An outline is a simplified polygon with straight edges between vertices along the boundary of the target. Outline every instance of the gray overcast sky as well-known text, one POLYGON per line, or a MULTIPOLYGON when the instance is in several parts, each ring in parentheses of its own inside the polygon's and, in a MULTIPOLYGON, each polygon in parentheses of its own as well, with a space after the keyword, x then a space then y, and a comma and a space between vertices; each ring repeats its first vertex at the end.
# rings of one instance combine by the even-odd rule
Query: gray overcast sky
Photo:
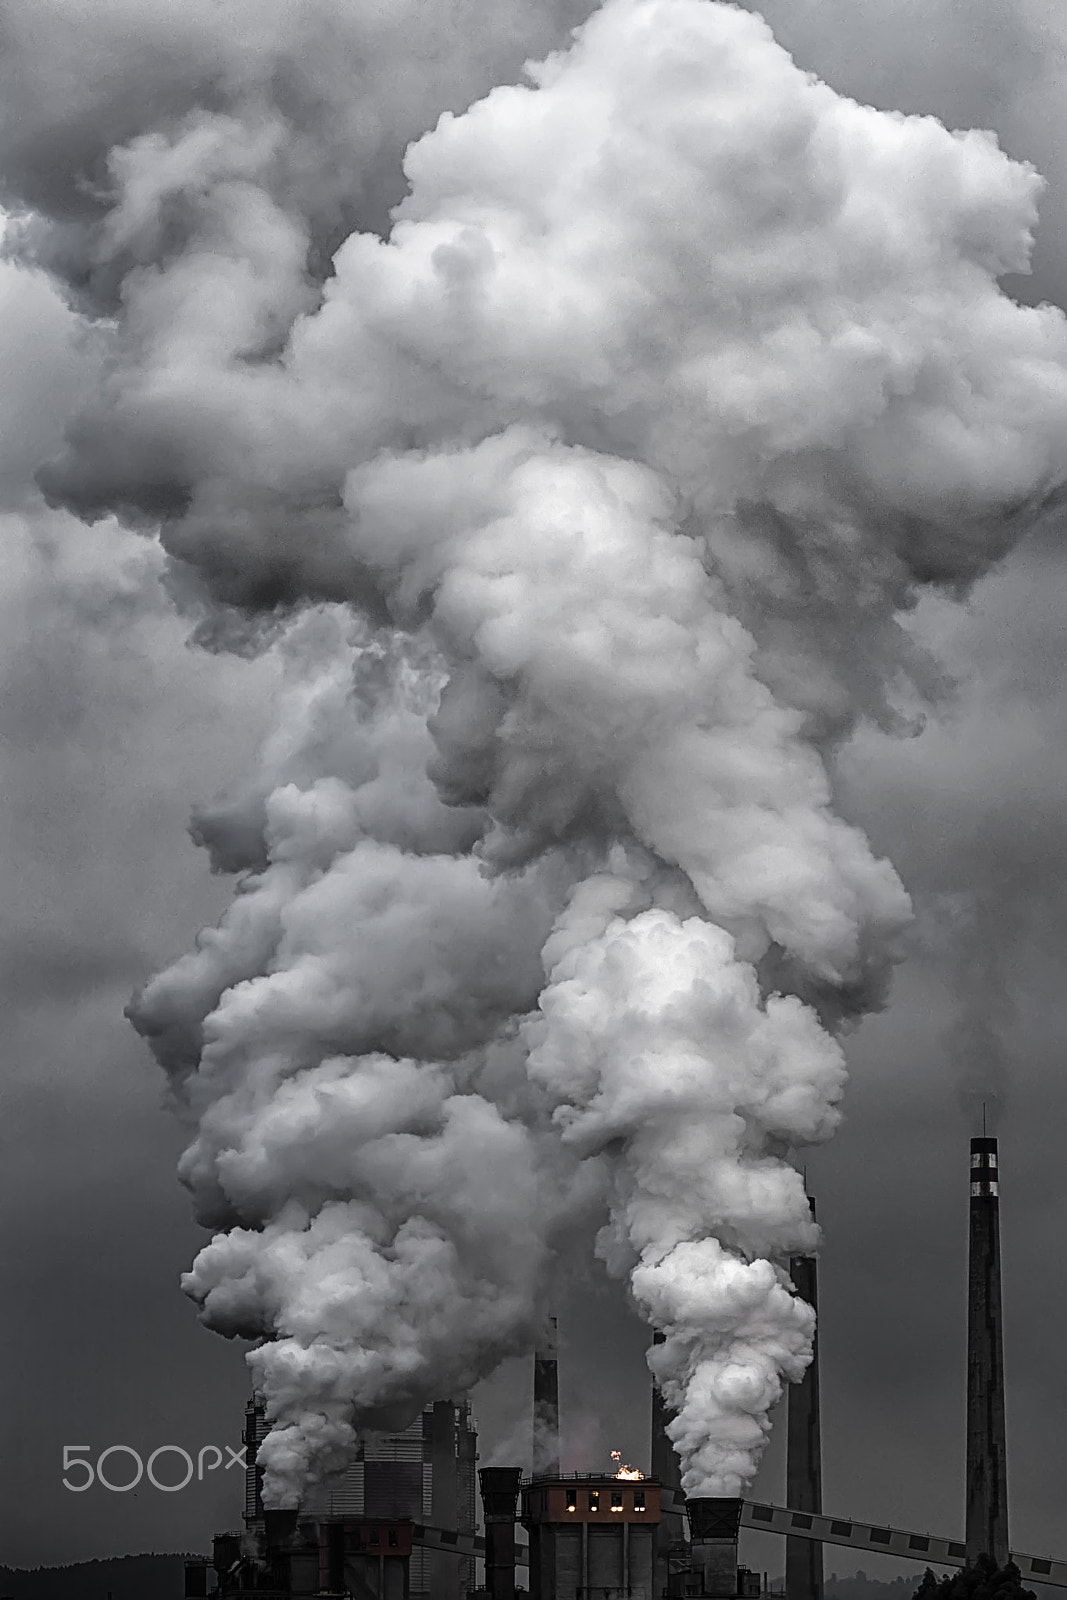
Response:
MULTIPOLYGON (((160 582, 161 563, 151 538, 44 507, 32 475, 56 453, 66 420, 91 382, 92 359, 45 279, 0 267, 0 473, 5 500, 0 642, 0 746, 2 750, 0 976, 5 1027, 0 1156, 5 1284, 0 1562, 30 1565, 131 1551, 206 1548, 213 1529, 239 1520, 237 1471, 177 1493, 70 1493, 61 1486, 63 1447, 237 1444, 247 1380, 239 1348, 203 1331, 176 1281, 203 1241, 173 1170, 186 1138, 164 1100, 162 1075, 121 1014, 132 992, 220 916, 232 894, 185 832, 192 804, 241 789, 279 692, 277 660, 193 650, 160 582)), ((1016 1547, 1061 1555, 1067 1548, 1067 1440, 1061 1330, 1067 1317, 1067 1179, 1060 1151, 1067 1110, 1061 1043, 1067 1023, 1067 834, 1064 830, 1067 697, 1061 522, 1033 531, 963 605, 925 601, 909 626, 957 680, 914 737, 897 739, 864 727, 839 758, 841 807, 897 865, 919 913, 888 1007, 845 1040, 851 1074, 844 1127, 806 1163, 826 1237, 820 1268, 825 1504, 837 1512, 956 1535, 962 1523, 966 1142, 975 1122, 963 1103, 969 1050, 987 1049, 1005 1083, 1001 1136, 1012 1529, 1016 1547)), ((1046 179, 1033 280, 1012 281, 1013 292, 1067 306, 1066 25, 1052 4, 783 0, 763 12, 796 59, 848 95, 997 131, 1010 155, 1034 161, 1046 179)), ((48 210, 76 236, 83 219, 65 185, 72 141, 118 142, 151 119, 133 101, 118 115, 124 73, 147 99, 195 76, 189 39, 174 49, 166 6, 117 0, 84 23, 95 49, 70 44, 68 0, 39 0, 32 16, 0 3, 16 42, 5 71, 22 76, 26 94, 70 106, 66 119, 25 104, 0 133, 8 196, 48 210)), ((574 1466, 599 1466, 613 1447, 643 1464, 648 1421, 642 1330, 619 1290, 592 1267, 561 1305, 565 1423, 574 1466)), ((447 104, 462 105, 562 36, 584 7, 514 5, 503 38, 476 50, 447 24, 404 82, 402 109, 354 187, 368 217, 401 192, 397 151, 447 104)), ((526 1405, 509 1366, 479 1396, 484 1456, 508 1437, 526 1405)), ((781 1496, 779 1438, 757 1482, 760 1493, 781 1496)), ((63 227, 47 243, 62 269, 63 227)))

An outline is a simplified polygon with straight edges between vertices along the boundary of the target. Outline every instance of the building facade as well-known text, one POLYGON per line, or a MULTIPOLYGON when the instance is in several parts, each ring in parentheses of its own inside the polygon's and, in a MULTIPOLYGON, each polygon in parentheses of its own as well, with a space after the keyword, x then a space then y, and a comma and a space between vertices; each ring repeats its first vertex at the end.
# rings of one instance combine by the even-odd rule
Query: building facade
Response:
MULTIPOLYGON (((394 1434, 367 1434, 360 1442, 355 1459, 341 1475, 307 1493, 300 1508, 301 1517, 325 1523, 341 1519, 383 1523, 407 1521, 474 1535, 477 1514, 476 1485, 477 1438, 468 1401, 443 1400, 429 1404, 407 1428, 394 1434)), ((464 1600, 475 1588, 474 1560, 416 1547, 410 1554, 409 1600, 464 1600)), ((255 1454, 268 1429, 261 1399, 253 1397, 246 1412, 246 1470, 245 1523, 250 1529, 262 1527, 261 1473, 255 1464, 255 1454)))
POLYGON ((530 1590, 540 1600, 615 1600, 622 1596, 635 1600, 654 1600, 656 1536, 661 1517, 661 1486, 655 1479, 621 1480, 613 1476, 536 1477, 522 1486, 521 1520, 529 1535, 530 1590))

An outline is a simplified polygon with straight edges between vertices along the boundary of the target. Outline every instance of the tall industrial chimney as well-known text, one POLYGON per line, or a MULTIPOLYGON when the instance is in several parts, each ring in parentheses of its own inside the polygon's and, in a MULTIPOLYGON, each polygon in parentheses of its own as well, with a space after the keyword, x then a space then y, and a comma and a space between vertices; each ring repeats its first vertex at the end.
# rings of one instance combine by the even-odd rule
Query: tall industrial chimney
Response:
POLYGON ((533 1404, 533 1475, 558 1477, 560 1472, 557 1324, 556 1316, 547 1317, 535 1350, 533 1404))
MULTIPOLYGON (((670 1554, 672 1547, 679 1550, 684 1546, 684 1526, 679 1459, 666 1430, 672 1414, 653 1378, 651 1402, 651 1449, 650 1462, 652 1478, 659 1481, 663 1490, 663 1514, 656 1530, 655 1551, 656 1572, 654 1592, 658 1595, 666 1591, 670 1568, 670 1554)), ((654 1345, 663 1344, 666 1336, 657 1329, 652 1336, 654 1345)))
POLYGON ((522 1472, 518 1467, 480 1468, 479 1479, 485 1522, 486 1553, 485 1558, 486 1589, 491 1600, 515 1600, 516 1534, 517 1503, 522 1472))
MULTIPOLYGON (((787 1478, 786 1503, 792 1509, 808 1513, 820 1513, 822 1509, 822 1489, 818 1334, 816 1329, 812 1360, 801 1382, 789 1385, 787 1403, 787 1478)), ((823 1547, 818 1541, 786 1536, 786 1600, 823 1600, 823 1547)), ((817 1262, 814 1256, 791 1257, 790 1275, 799 1296, 817 1312, 817 1262)), ((815 1200, 808 1196, 813 1218, 815 1214, 815 1200)))
POLYGON ((966 1489, 966 1552, 969 1565, 980 1555, 987 1554, 1003 1567, 1009 1556, 999 1221, 999 1171, 997 1139, 985 1136, 971 1139, 968 1300, 966 1489))
MULTIPOLYGON (((431 1497, 430 1514, 433 1525, 439 1528, 451 1529, 460 1527, 460 1483, 457 1468, 457 1408, 451 1400, 433 1402, 432 1411, 423 1415, 424 1437, 424 1461, 428 1444, 431 1467, 431 1497)), ((451 1553, 428 1551, 426 1564, 430 1590, 436 1600, 460 1600, 460 1563, 451 1553)))

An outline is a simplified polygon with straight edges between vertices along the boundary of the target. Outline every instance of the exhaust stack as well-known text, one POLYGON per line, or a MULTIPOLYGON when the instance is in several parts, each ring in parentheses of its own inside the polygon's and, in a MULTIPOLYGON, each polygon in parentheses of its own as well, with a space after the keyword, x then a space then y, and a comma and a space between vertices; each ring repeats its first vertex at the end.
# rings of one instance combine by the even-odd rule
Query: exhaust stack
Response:
POLYGON ((738 1540, 743 1501, 739 1498, 695 1497, 686 1500, 686 1512, 690 1527, 692 1572, 699 1575, 701 1596, 709 1597, 734 1597, 739 1593, 738 1540))
POLYGON ((999 1167, 997 1139, 985 1136, 971 1139, 970 1166, 966 1462, 966 1554, 969 1565, 984 1553, 1004 1567, 1009 1557, 999 1218, 999 1167))
POLYGON ((485 1523, 486 1550, 485 1559, 486 1588, 491 1600, 515 1600, 516 1535, 515 1530, 518 1497, 522 1470, 518 1467, 491 1467, 478 1470, 485 1523))
MULTIPOLYGON (((451 1400, 435 1401, 428 1417, 424 1412, 424 1439, 429 1448, 431 1467, 431 1518, 435 1526, 447 1529, 460 1528, 459 1479, 457 1468, 457 1408, 451 1400)), ((453 1555, 429 1551, 427 1563, 430 1589, 436 1600, 460 1600, 460 1564, 453 1555)))
MULTIPOLYGON (((681 1513, 667 1507, 681 1503, 680 1463, 666 1430, 672 1415, 653 1376, 651 1400, 651 1445, 650 1462, 651 1476, 663 1486, 664 1511, 655 1535, 655 1594, 666 1593, 669 1579, 671 1549, 684 1550, 683 1522, 681 1513), (673 1503, 670 1491, 676 1492, 673 1503)), ((655 1329, 653 1336, 654 1347, 665 1342, 665 1334, 655 1329)))
POLYGON ((266 1508, 263 1514, 263 1543, 265 1555, 269 1561, 288 1552, 297 1529, 299 1514, 297 1509, 276 1509, 266 1508))
MULTIPOLYGON (((821 1448, 818 1331, 816 1327, 812 1361, 800 1382, 789 1386, 787 1404, 787 1505, 798 1511, 817 1514, 822 1512, 821 1448)), ((818 1541, 786 1536, 786 1600, 823 1600, 823 1547, 818 1541)), ((790 1259, 790 1275, 799 1296, 817 1312, 817 1262, 815 1257, 803 1256, 790 1259)), ((815 1200, 809 1196, 809 1205, 814 1219, 815 1200)))
POLYGON ((558 1477, 560 1472, 560 1450, 558 1372, 558 1341, 557 1318, 548 1316, 535 1350, 533 1404, 533 1472, 535 1476, 558 1477))

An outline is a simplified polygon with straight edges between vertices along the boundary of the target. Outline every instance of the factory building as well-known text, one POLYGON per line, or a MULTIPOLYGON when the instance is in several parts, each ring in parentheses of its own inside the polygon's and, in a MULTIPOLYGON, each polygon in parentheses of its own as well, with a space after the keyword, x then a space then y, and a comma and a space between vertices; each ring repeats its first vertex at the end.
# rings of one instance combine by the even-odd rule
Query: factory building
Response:
MULTIPOLYGON (((262 1469, 257 1464, 258 1445, 267 1436, 266 1416, 262 1398, 253 1395, 245 1414, 245 1538, 238 1534, 217 1535, 213 1564, 220 1592, 236 1597, 247 1594, 352 1594, 381 1600, 467 1600, 475 1585, 475 1562, 472 1553, 464 1556, 412 1545, 412 1526, 428 1524, 474 1538, 476 1520, 476 1438, 468 1402, 444 1400, 425 1407, 408 1428, 394 1434, 364 1436, 352 1464, 330 1483, 309 1491, 298 1512, 272 1512, 262 1506, 262 1469)), ((208 1593, 209 1579, 190 1593, 208 1593)), ((193 1571, 187 1581, 198 1587, 202 1579, 193 1571)))
MULTIPOLYGON (((366 1519, 384 1524, 405 1520, 474 1534, 476 1515, 475 1461, 477 1436, 472 1426, 469 1405, 445 1400, 429 1404, 407 1429, 391 1435, 368 1435, 360 1445, 355 1459, 338 1481, 307 1496, 301 1512, 325 1523, 332 1519, 366 1519)), ((410 1550, 410 1600, 463 1600, 474 1587, 474 1562, 422 1549, 410 1550)))
POLYGON ((583 1475, 564 1477, 536 1477, 522 1485, 520 1519, 529 1536, 530 1591, 542 1600, 573 1600, 576 1595, 587 1597, 629 1596, 634 1600, 652 1600, 656 1593, 654 1572, 656 1534, 661 1518, 660 1485, 650 1478, 636 1481, 612 1477, 583 1475))
POLYGON ((322 1521, 295 1511, 266 1511, 251 1538, 235 1533, 216 1535, 212 1563, 186 1563, 186 1596, 216 1594, 229 1600, 300 1600, 314 1596, 350 1596, 365 1600, 411 1600, 412 1523, 403 1521, 385 1522, 337 1517, 322 1521), (209 1564, 216 1582, 210 1583, 209 1564))

